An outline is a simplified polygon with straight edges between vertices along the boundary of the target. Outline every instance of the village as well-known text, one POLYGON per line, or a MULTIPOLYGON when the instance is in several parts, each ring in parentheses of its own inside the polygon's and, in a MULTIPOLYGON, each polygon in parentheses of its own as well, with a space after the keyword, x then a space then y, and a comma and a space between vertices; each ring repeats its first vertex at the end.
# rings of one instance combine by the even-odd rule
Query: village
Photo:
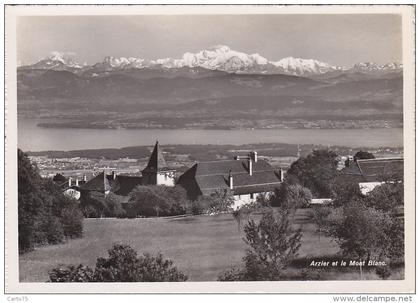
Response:
MULTIPOLYGON (((35 163, 41 171, 42 176, 52 178, 63 190, 69 196, 79 199, 82 194, 91 191, 102 193, 106 196, 110 192, 124 196, 126 200, 130 192, 138 185, 159 185, 174 186, 178 184, 185 188, 191 200, 196 200, 199 195, 210 194, 218 190, 231 190, 234 194, 235 208, 250 202, 255 202, 258 195, 268 196, 283 182, 285 172, 300 155, 300 146, 295 157, 284 157, 280 165, 271 157, 259 157, 256 151, 251 151, 248 155, 214 161, 193 162, 185 155, 180 155, 171 158, 170 166, 165 159, 163 150, 157 141, 149 158, 134 159, 130 158, 108 159, 68 158, 52 159, 46 156, 31 157, 31 161, 35 163), (272 167, 273 160, 277 168, 272 167), (193 172, 199 170, 199 175, 193 172), (101 179, 100 184, 96 181, 101 179)), ((337 169, 344 176, 357 174, 363 176, 359 183, 361 191, 365 194, 381 183, 384 173, 391 166, 393 170, 402 171, 403 167, 403 158, 397 157, 389 157, 367 161, 365 160, 357 162, 356 173, 354 170, 353 155, 337 156, 337 169), (365 175, 368 170, 370 175, 365 175)), ((319 197, 312 199, 312 203, 320 203, 327 201, 331 201, 330 197, 319 197)))
MULTIPOLYGON (((382 237, 378 232, 385 232, 389 227, 399 230, 404 221, 404 207, 402 194, 404 159, 387 152, 388 157, 375 158, 371 152, 359 151, 352 155, 339 156, 334 152, 325 148, 301 154, 302 150, 298 147, 296 156, 290 158, 289 163, 280 165, 263 155, 263 151, 243 150, 232 157, 209 161, 191 161, 186 158, 181 158, 184 162, 177 167, 165 159, 165 148, 157 140, 147 157, 91 160, 87 158, 65 158, 67 165, 58 166, 42 179, 53 184, 55 194, 65 209, 72 205, 70 215, 71 225, 66 228, 78 235, 54 240, 50 244, 64 243, 52 256, 46 246, 44 258, 50 256, 55 260, 52 265, 39 268, 33 266, 33 252, 23 253, 20 263, 24 275, 22 280, 41 279, 73 279, 73 269, 53 268, 54 264, 68 263, 70 256, 68 252, 76 250, 80 263, 92 265, 99 252, 112 243, 131 243, 135 248, 162 253, 171 258, 192 281, 218 280, 223 281, 240 280, 242 276, 228 274, 226 270, 230 265, 239 266, 244 257, 242 237, 249 232, 250 224, 263 224, 264 220, 273 220, 267 228, 276 230, 284 237, 291 237, 291 233, 301 237, 296 247, 300 252, 287 262, 288 278, 307 280, 309 273, 310 279, 355 279, 402 278, 401 249, 392 248, 392 255, 375 254, 377 260, 366 260, 363 272, 356 266, 340 266, 341 270, 327 265, 321 267, 329 270, 322 272, 311 264, 336 264, 327 260, 340 260, 341 264, 350 264, 354 258, 353 246, 346 248, 346 236, 334 228, 351 224, 344 229, 355 228, 354 224, 372 224, 386 229, 371 232, 359 236, 369 242, 382 237), (353 209, 362 216, 356 220, 342 221, 341 217, 353 209), (79 246, 75 247, 73 237, 81 237, 79 246), (185 251, 184 245, 196 247, 196 251, 185 251), (316 268, 312 273, 302 272, 302 268, 316 268), (79 252, 84 247, 91 247, 93 242, 95 246, 84 253, 79 252), (141 232, 142 238, 131 235, 132 231, 141 232), (380 223, 384 216, 393 223, 380 223), (381 217, 371 217, 373 208, 381 217), (274 219, 285 214, 288 219, 274 219), (74 217, 75 212, 83 216, 78 219, 74 217), (143 241, 150 243, 145 247, 141 246, 143 241), (172 240, 167 241, 170 234, 172 240), (205 258, 212 262, 204 262, 205 258)), ((33 164, 36 157, 38 169, 43 172, 52 163, 57 165, 61 162, 44 156, 30 156, 33 164)), ((378 248, 389 244, 377 243, 378 248)), ((391 237, 389 241, 400 243, 391 237)), ((378 251, 387 251, 385 246, 378 251)), ((372 254, 371 249, 363 253, 372 254)), ((54 228, 48 231, 55 234, 54 228)))

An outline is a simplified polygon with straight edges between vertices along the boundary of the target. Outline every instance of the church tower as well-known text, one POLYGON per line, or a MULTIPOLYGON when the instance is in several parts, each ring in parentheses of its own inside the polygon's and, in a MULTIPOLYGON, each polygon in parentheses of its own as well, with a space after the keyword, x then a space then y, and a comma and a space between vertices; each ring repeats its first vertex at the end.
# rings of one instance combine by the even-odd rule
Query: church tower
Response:
POLYGON ((146 167, 142 172, 142 185, 158 185, 175 186, 175 170, 169 169, 164 158, 159 146, 159 142, 157 140, 153 150, 153 151, 149 159, 149 161, 146 167))

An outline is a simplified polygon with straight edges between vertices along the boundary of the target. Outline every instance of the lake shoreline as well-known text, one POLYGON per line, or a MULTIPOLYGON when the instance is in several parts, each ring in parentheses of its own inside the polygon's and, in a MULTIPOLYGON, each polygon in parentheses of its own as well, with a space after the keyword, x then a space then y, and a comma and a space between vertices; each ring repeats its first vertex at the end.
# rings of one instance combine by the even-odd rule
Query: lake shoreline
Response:
POLYGON ((245 144, 270 144, 274 143, 295 144, 307 144, 327 146, 342 146, 372 148, 385 147, 403 147, 403 128, 357 129, 320 129, 316 128, 308 129, 260 129, 238 130, 226 130, 214 129, 210 130, 196 129, 90 129, 68 128, 48 128, 36 127, 40 120, 30 119, 20 119, 18 123, 18 147, 26 151, 45 151, 50 150, 65 151, 88 149, 124 148, 130 146, 151 146, 157 140, 163 145, 179 144, 184 145, 198 145, 202 144, 219 145, 230 145, 237 146, 245 144))

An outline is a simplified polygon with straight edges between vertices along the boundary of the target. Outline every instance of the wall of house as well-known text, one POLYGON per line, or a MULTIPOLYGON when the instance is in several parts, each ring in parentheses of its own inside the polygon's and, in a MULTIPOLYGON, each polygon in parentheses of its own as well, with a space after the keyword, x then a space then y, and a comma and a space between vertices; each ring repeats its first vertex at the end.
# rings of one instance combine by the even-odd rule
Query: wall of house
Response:
POLYGON ((70 188, 64 191, 64 195, 69 196, 67 197, 73 198, 77 200, 79 200, 81 196, 81 195, 80 191, 70 188))
POLYGON ((372 191, 374 188, 384 183, 385 182, 360 182, 359 185, 360 190, 363 195, 365 195, 372 191))
POLYGON ((271 192, 263 192, 261 193, 247 194, 237 195, 233 195, 234 201, 233 209, 236 209, 244 205, 254 202, 256 202, 258 196, 261 195, 267 196, 271 192))
POLYGON ((157 178, 157 185, 175 186, 175 180, 174 176, 172 172, 161 172, 163 173, 158 173, 157 178))

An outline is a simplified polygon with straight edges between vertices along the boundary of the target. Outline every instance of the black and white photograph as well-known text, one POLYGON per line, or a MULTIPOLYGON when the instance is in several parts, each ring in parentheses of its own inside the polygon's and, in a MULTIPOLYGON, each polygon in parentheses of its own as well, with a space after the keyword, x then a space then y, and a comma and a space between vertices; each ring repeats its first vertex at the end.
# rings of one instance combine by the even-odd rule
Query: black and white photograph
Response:
POLYGON ((160 292, 160 286, 174 292, 207 292, 318 292, 407 292, 414 291, 415 156, 414 113, 414 6, 236 6, 44 6, 6 6, 6 115, 6 176, 6 242, 7 262, 6 282, 12 291, 51 292, 70 290, 77 292, 160 292))

